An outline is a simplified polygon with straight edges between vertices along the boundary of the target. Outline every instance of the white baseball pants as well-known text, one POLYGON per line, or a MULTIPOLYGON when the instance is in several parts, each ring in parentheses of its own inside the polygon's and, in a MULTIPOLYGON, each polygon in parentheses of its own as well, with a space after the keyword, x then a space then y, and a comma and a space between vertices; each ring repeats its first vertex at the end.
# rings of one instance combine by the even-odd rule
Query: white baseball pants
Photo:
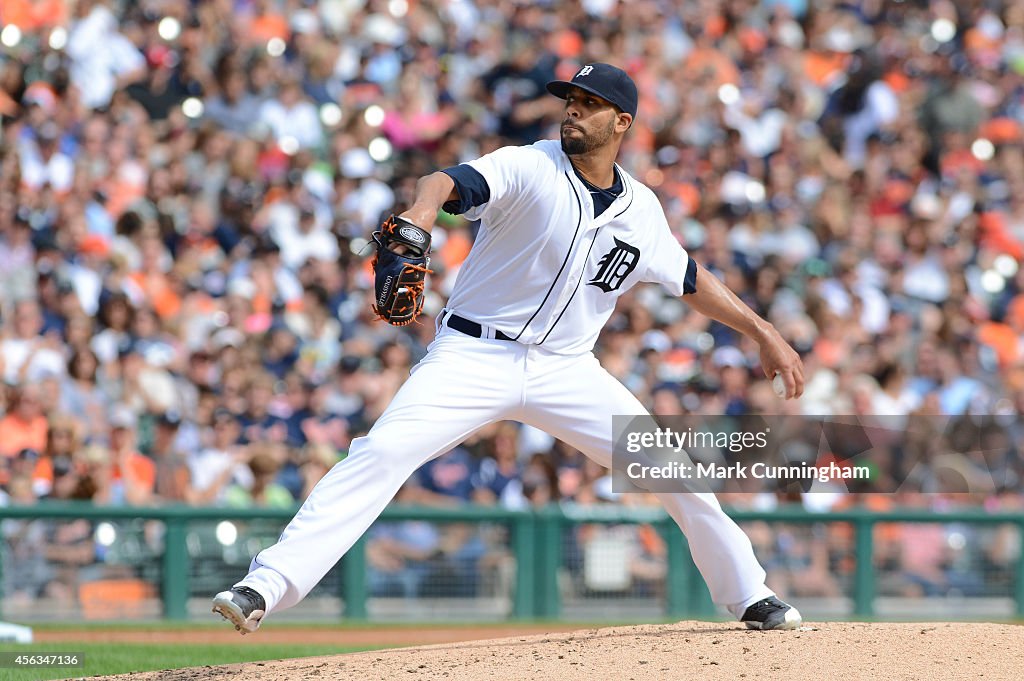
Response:
MULTIPOLYGON (((367 435, 352 442, 348 457, 334 466, 313 490, 276 544, 260 552, 252 561, 249 574, 235 586, 249 586, 265 597, 268 613, 293 606, 302 600, 370 526, 419 466, 446 452, 486 424, 511 419, 545 430, 604 466, 612 467, 612 414, 639 415, 648 413, 634 395, 603 369, 592 353, 576 356, 557 355, 540 347, 499 340, 477 339, 443 326, 427 353, 367 435)), ((685 534, 695 563, 707 584, 713 600, 739 618, 747 606, 774 593, 764 585, 765 575, 744 532, 722 511, 713 493, 657 493, 657 497, 685 534)))

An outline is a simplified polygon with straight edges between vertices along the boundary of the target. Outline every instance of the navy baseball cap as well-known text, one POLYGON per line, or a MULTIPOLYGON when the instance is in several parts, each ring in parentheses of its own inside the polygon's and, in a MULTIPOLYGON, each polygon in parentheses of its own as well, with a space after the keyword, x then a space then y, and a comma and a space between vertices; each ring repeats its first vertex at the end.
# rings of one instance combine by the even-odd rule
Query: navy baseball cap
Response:
POLYGON ((591 63, 583 66, 573 77, 571 81, 550 81, 546 87, 548 92, 560 98, 565 99, 571 87, 576 87, 598 96, 612 103, 622 111, 629 114, 635 118, 638 106, 638 93, 636 85, 626 72, 619 68, 605 63, 591 63))

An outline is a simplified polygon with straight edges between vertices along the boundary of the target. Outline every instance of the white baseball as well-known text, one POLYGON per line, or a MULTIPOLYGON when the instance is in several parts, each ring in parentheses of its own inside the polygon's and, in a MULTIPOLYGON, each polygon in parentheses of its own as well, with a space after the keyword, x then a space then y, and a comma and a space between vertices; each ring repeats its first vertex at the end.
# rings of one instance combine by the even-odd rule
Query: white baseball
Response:
POLYGON ((786 398, 786 386, 781 374, 777 371, 772 382, 772 386, 775 393, 781 398, 786 398))

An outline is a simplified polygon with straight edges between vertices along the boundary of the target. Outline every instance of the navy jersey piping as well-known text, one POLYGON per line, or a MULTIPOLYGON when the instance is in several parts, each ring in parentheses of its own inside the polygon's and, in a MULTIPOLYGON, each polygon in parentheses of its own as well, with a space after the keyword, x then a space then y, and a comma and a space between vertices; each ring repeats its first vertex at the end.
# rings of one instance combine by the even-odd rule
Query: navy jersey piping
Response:
MULTIPOLYGON (((547 339, 564 315, 579 289, 580 284, 585 274, 585 266, 581 273, 573 292, 562 311, 538 345, 542 345, 547 339)), ((586 260, 589 260, 590 254, 603 226, 597 229, 587 254, 586 260)))
POLYGON ((631 206, 635 195, 635 193, 630 185, 629 190, 630 194, 629 201, 625 208, 613 217, 612 220, 616 219, 626 212, 631 206))
POLYGON ((567 172, 563 171, 577 201, 578 211, 579 216, 576 228, 571 242, 564 260, 549 289, 541 303, 537 309, 526 323, 521 331, 517 334, 513 340, 519 341, 519 339, 539 313, 545 304, 558 281, 571 256, 580 227, 582 223, 582 203, 578 193, 567 172))

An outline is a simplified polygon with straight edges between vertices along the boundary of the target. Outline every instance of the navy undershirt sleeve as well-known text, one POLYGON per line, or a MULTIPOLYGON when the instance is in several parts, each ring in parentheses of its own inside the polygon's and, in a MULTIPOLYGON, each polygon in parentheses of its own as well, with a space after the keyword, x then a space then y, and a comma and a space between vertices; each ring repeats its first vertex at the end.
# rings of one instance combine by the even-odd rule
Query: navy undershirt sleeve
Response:
POLYGON ((695 262, 691 257, 688 261, 686 271, 684 277, 684 282, 683 295, 691 294, 696 292, 697 267, 695 262))
POLYGON ((453 180, 459 199, 447 202, 442 207, 444 211, 454 215, 460 215, 473 208, 487 203, 490 199, 490 190, 484 177, 472 167, 466 164, 456 166, 441 170, 453 180))

